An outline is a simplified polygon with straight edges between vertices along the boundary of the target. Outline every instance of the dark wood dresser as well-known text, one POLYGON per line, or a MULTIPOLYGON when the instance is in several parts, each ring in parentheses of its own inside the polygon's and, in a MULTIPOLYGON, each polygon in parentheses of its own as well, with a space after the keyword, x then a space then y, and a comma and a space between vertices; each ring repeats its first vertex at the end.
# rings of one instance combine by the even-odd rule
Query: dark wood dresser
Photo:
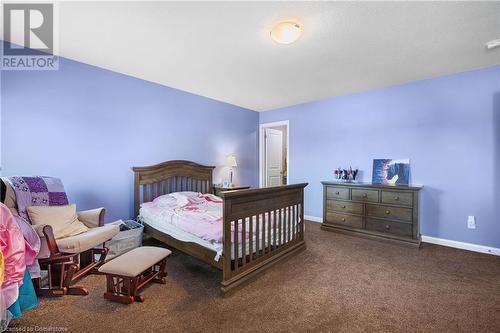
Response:
POLYGON ((323 220, 322 229, 353 234, 362 234, 366 236, 403 242, 416 245, 420 245, 419 216, 419 193, 423 186, 391 186, 366 183, 345 183, 330 181, 323 181, 323 220))

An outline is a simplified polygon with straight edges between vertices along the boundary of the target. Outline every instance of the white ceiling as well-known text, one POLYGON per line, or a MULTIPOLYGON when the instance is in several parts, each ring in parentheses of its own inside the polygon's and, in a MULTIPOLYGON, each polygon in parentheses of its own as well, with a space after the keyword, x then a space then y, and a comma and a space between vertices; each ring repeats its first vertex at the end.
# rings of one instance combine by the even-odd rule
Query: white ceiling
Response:
POLYGON ((500 64, 500 49, 487 50, 484 45, 487 41, 500 38, 500 2, 352 2, 81 2, 59 3, 59 23, 60 55, 86 63, 259 111, 267 110, 457 72, 500 64), (269 38, 269 31, 274 24, 285 19, 295 19, 304 25, 304 34, 296 43, 289 45, 278 45, 269 38))

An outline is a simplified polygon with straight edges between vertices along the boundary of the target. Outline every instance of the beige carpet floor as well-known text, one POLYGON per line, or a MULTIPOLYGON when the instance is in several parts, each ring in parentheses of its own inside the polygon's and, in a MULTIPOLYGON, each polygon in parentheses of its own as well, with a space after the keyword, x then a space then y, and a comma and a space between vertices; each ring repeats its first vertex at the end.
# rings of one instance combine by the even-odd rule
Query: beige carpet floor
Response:
POLYGON ((152 284, 143 291, 146 301, 126 306, 104 300, 102 296, 105 289, 105 277, 96 275, 86 277, 79 284, 89 287, 90 295, 85 297, 75 296, 42 300, 38 308, 30 311, 12 324, 12 331, 36 331, 45 330, 75 332, 485 332, 500 332, 500 257, 485 255, 426 244, 418 250, 366 239, 338 234, 321 230, 319 224, 308 222, 306 226, 307 250, 276 265, 229 298, 221 298, 219 292, 220 272, 199 261, 177 252, 172 255, 168 265, 167 285, 152 284))

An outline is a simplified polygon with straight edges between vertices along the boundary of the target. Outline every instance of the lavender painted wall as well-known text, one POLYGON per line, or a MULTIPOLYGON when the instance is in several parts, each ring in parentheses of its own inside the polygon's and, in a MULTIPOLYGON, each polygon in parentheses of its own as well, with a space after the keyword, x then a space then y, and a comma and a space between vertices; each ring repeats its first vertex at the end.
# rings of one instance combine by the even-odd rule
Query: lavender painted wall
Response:
POLYGON ((362 169, 362 180, 371 181, 372 158, 411 158, 411 182, 425 185, 421 199, 421 231, 423 235, 496 247, 500 246, 500 66, 488 68, 351 95, 260 113, 260 123, 290 120, 290 179, 291 183, 306 181, 310 183, 306 190, 305 214, 322 217, 322 195, 321 180, 331 179, 334 167, 351 165, 362 169), (477 219, 477 230, 466 229, 467 215, 475 215, 477 219))
MULTIPOLYGON (((107 220, 131 217, 133 212, 132 174, 131 167, 153 164, 173 159, 186 159, 209 165, 223 166, 225 155, 234 152, 238 158, 239 167, 235 171, 235 182, 255 186, 258 182, 257 149, 258 113, 242 108, 73 61, 61 59, 59 71, 19 71, 3 72, 1 78, 1 143, 3 175, 52 175, 62 178, 71 201, 77 203, 79 210, 102 206, 108 209, 107 220)), ((221 167, 215 171, 215 179, 228 177, 228 168, 221 167)))

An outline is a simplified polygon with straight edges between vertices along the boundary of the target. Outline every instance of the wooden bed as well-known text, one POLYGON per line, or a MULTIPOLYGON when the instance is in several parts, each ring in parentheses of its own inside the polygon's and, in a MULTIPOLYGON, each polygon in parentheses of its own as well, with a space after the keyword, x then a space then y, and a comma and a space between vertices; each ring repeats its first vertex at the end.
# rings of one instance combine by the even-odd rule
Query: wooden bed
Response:
MULTIPOLYGON (((305 248, 304 235, 304 214, 303 207, 304 189, 307 183, 275 187, 222 192, 223 204, 223 255, 219 261, 215 261, 216 252, 193 242, 183 242, 164 233, 145 223, 145 233, 158 240, 224 271, 221 289, 224 294, 231 293, 234 289, 280 260, 297 253, 305 248), (238 226, 244 235, 246 231, 246 223, 235 223, 235 221, 244 221, 249 218, 249 229, 257 232, 249 234, 249 239, 241 238, 241 244, 238 244, 238 237, 233 237, 232 233, 238 234, 238 226), (271 218, 277 223, 262 223, 271 218), (231 250, 240 255, 231 256, 231 250), (265 241, 259 240, 259 236, 266 237, 265 241)), ((135 215, 138 216, 141 203, 151 201, 159 196, 173 192, 192 191, 207 193, 212 193, 212 178, 213 166, 204 166, 190 161, 174 160, 151 166, 132 168, 134 172, 134 203, 135 215)))

